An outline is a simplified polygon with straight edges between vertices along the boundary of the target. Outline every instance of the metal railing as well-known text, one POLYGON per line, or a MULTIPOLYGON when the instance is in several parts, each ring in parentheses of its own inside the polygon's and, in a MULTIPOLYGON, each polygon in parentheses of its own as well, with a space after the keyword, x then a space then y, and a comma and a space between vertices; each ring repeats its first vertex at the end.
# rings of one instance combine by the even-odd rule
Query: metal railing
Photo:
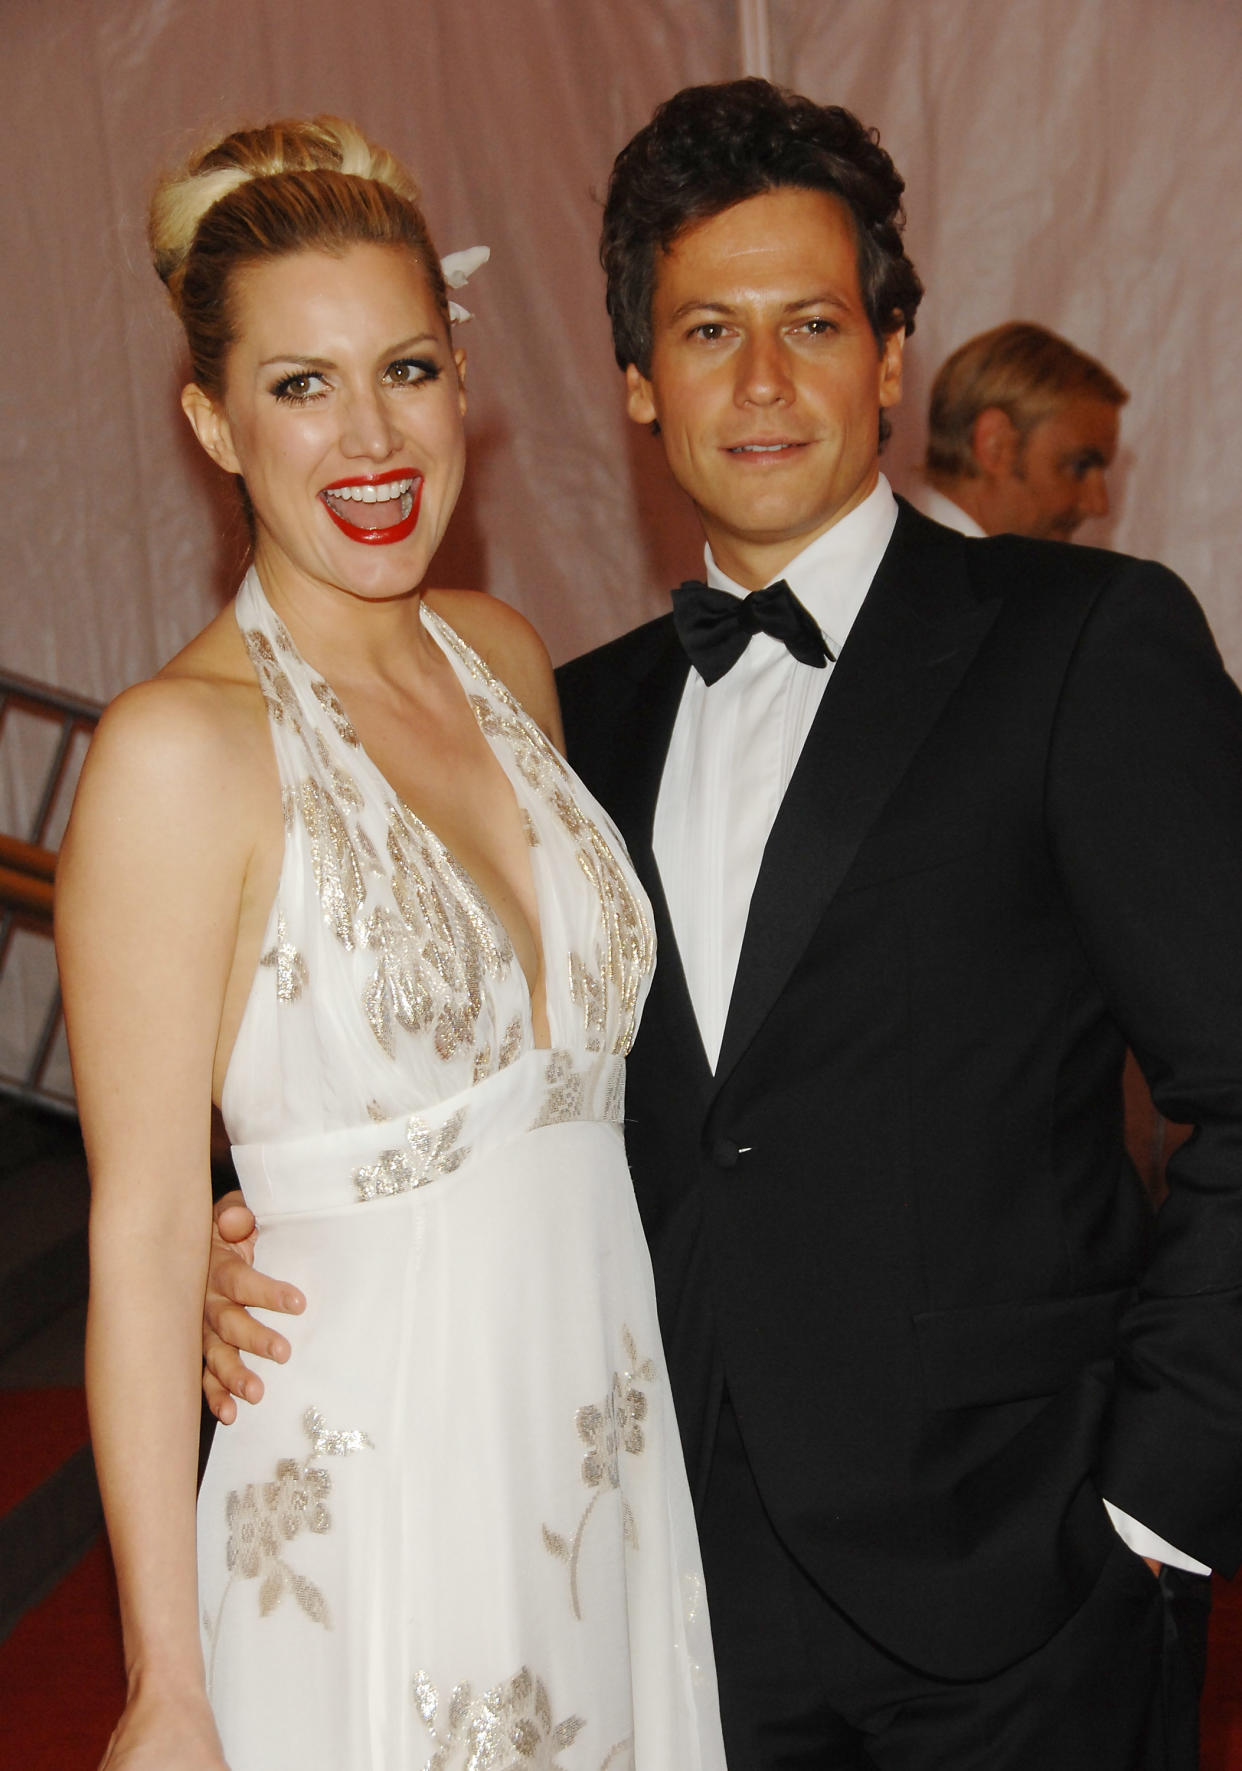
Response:
MULTIPOLYGON (((103 711, 101 704, 0 669, 0 739, 10 706, 57 723, 59 730, 25 837, 0 832, 0 983, 18 930, 26 928, 50 940, 52 929, 52 898, 56 853, 46 846, 46 835, 58 802, 76 736, 91 733, 103 711)), ((44 1079, 61 1022, 62 1008, 59 987, 55 985, 45 1007, 37 1036, 19 1075, 0 1070, 0 1095, 70 1114, 77 1112, 72 1096, 49 1086, 44 1079)))

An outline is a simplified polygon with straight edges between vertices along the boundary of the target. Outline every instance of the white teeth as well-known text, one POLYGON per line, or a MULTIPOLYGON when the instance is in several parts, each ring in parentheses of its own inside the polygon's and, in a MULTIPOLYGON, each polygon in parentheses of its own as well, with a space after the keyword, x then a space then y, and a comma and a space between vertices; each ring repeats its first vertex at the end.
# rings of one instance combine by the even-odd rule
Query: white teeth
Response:
POLYGON ((764 453, 779 452, 790 445, 783 443, 776 443, 768 445, 739 445, 732 451, 742 453, 764 453))
POLYGON ((412 492, 413 477, 379 484, 371 483, 327 488, 328 495, 335 499, 369 503, 381 503, 408 496, 412 492))

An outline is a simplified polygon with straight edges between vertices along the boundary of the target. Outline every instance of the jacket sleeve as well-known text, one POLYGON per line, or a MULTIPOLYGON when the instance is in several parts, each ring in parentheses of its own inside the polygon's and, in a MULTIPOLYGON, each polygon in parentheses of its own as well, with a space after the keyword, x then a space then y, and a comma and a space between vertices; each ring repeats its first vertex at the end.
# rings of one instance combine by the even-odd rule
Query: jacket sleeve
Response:
POLYGON ((1161 1112, 1196 1129, 1169 1164, 1169 1196, 1159 1213, 1152 1254, 1122 1322, 1117 1383, 1097 1479, 1103 1495, 1164 1538, 1227 1574, 1242 1560, 1242 697, 1224 669, 1199 606, 1182 583, 1159 566, 1129 561, 1103 587, 1085 624, 1062 687, 1050 748, 1045 802, 1048 832, 1073 920, 1106 1002, 1140 1062, 1161 1112))

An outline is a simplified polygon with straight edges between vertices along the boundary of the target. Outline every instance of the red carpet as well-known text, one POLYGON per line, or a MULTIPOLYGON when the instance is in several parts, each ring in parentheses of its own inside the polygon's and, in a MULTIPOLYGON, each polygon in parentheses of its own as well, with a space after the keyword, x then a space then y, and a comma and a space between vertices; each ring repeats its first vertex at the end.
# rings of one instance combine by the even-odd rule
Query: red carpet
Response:
POLYGON ((1209 1641, 1208 1667, 1201 1713, 1201 1771, 1242 1771, 1242 1574, 1229 1584, 1216 1581, 1209 1641))
POLYGON ((23 1771, 94 1771, 124 1702, 125 1685, 111 1563, 101 1539, 43 1603, 22 1619, 0 1649, 0 1728, 15 1756, 9 1761, 23 1771))
POLYGON ((77 1450, 88 1441, 88 1428, 84 1391, 80 1387, 21 1390, 0 1390, 0 1444, 5 1450, 0 1462, 0 1514, 4 1514, 47 1479, 77 1450))

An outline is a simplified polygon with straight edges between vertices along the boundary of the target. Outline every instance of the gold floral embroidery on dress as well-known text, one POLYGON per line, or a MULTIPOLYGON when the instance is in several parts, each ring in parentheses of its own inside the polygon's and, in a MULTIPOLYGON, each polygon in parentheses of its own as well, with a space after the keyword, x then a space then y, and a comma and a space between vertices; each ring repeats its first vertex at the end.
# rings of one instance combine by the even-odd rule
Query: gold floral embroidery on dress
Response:
POLYGON ((320 764, 330 779, 333 791, 339 802, 355 810, 363 809, 365 803, 361 791, 353 778, 334 761, 331 751, 322 732, 316 727, 312 732, 312 742, 320 764))
MULTIPOLYGON (((462 1681, 453 1688, 441 1717, 441 1697, 431 1678, 421 1670, 413 1680, 413 1700, 434 1747, 422 1771, 544 1771, 572 1771, 559 1757, 587 1724, 576 1714, 556 1724, 546 1684, 524 1667, 508 1681, 475 1695, 470 1684, 462 1681)), ((628 1740, 611 1749, 599 1771, 622 1771, 619 1755, 632 1749, 628 1740)))
POLYGON ((593 956, 579 956, 579 976, 575 1000, 582 1010, 589 1051, 603 1050, 610 1021, 616 1026, 610 1049, 620 1056, 628 1052, 635 1036, 638 998, 654 962, 654 933, 613 844, 583 812, 573 795, 571 775, 559 753, 498 678, 449 625, 436 617, 437 630, 469 673, 486 684, 490 695, 469 697, 480 729, 490 741, 503 740, 522 779, 547 803, 574 844, 578 864, 597 895, 601 911, 602 933, 593 956))
POLYGON ((585 1486, 594 1490, 571 1539, 543 1525, 543 1543, 550 1554, 567 1564, 571 1606, 575 1618, 582 1620, 578 1576, 583 1541, 587 1525, 599 1501, 609 1492, 619 1492, 623 1539, 633 1550, 639 1547, 637 1522, 622 1488, 622 1452, 635 1457, 645 1450, 644 1422, 649 1411, 648 1393, 640 1386, 654 1382, 657 1373, 651 1359, 639 1360, 637 1345, 630 1330, 625 1325, 620 1332, 627 1368, 614 1373, 610 1390, 601 1403, 582 1406, 574 1418, 579 1438, 588 1448, 581 1462, 581 1478, 585 1486))
POLYGON ((357 735, 334 691, 325 680, 310 672, 312 692, 317 700, 329 715, 336 730, 343 741, 351 747, 360 747, 357 735))
POLYGON ((623 1125, 626 1075, 624 1064, 616 1064, 609 1077, 602 1113, 603 1119, 621 1129, 623 1125))
POLYGON ((229 1575, 214 1622, 205 1614, 201 1623, 212 1650, 208 1667, 208 1692, 210 1696, 216 1651, 225 1602, 237 1578, 259 1581, 259 1615, 267 1617, 289 1593, 309 1619, 329 1629, 331 1625, 326 1598, 313 1581, 295 1571, 284 1559, 284 1546, 305 1531, 320 1535, 330 1531, 332 1521, 326 1502, 333 1486, 329 1471, 311 1463, 314 1457, 345 1457, 375 1446, 367 1434, 359 1429, 331 1429, 318 1408, 306 1409, 301 1423, 312 1448, 305 1459, 282 1459, 276 1464, 274 1480, 231 1491, 226 1498, 226 1517, 229 1533, 225 1557, 229 1575))
POLYGON ((521 1017, 514 1017, 505 1029, 500 1049, 497 1068, 501 1070, 505 1069, 521 1054, 524 1044, 524 1026, 521 1017))
MULTIPOLYGON (((276 724, 285 724, 300 736, 304 730, 293 685, 279 663, 272 645, 261 629, 244 630, 242 636, 271 718, 276 724)), ((280 630, 284 642, 289 642, 282 626, 280 630)), ((284 649, 294 651, 290 642, 284 649)))
POLYGON ((400 1026, 411 1032, 423 1031, 434 1017, 435 1003, 420 956, 420 945, 395 912, 381 905, 374 910, 362 929, 362 946, 378 955, 377 968, 363 990, 363 1009, 376 1040, 390 1057, 395 1054, 395 1026, 400 1026))
POLYGON ((607 996, 603 976, 592 973, 578 954, 571 951, 569 956, 571 998, 582 1011, 586 1048, 589 1052, 600 1052, 603 1048, 607 1027, 607 996))
MULTIPOLYGON (((509 1022, 502 1037, 495 1067, 497 1072, 505 1069, 522 1053, 525 1043, 525 1029, 521 1017, 514 1017, 509 1022)), ((492 1046, 487 1042, 476 1052, 473 1069, 473 1079, 476 1084, 492 1074, 492 1046)))
POLYGON ((260 965, 275 969, 277 1000, 286 1003, 298 1000, 309 981, 308 967, 303 956, 289 940, 283 911, 278 911, 275 945, 260 957, 260 965))
POLYGON ((348 952, 355 947, 354 919, 365 900, 366 888, 360 865, 342 811, 320 782, 308 776, 296 787, 296 801, 309 841, 314 879, 322 907, 335 936, 348 952))
POLYGON ((384 869, 379 855, 374 845, 361 824, 356 824, 354 834, 356 846, 364 861, 369 872, 380 878, 384 877, 384 869))
POLYGON ((571 1122, 581 1118, 584 1093, 584 1078, 575 1068, 572 1053, 562 1049, 553 1049, 549 1054, 545 1074, 546 1089, 540 1108, 532 1123, 532 1130, 555 1124, 571 1122))
POLYGON ((422 1187, 439 1176, 453 1172, 470 1157, 469 1147, 457 1144, 467 1118, 467 1108, 460 1108, 437 1129, 432 1129, 418 1116, 411 1117, 406 1127, 406 1147, 384 1150, 373 1162, 356 1168, 352 1176, 357 1197, 363 1201, 392 1196, 422 1187))
POLYGON ((485 980, 505 978, 514 960, 510 941, 469 877, 435 835, 404 807, 390 806, 386 847, 392 866, 392 890, 401 922, 388 911, 379 912, 367 944, 376 946, 381 958, 366 998, 368 1017, 379 1041, 389 1052, 393 1018, 414 1032, 431 1028, 435 1052, 445 1062, 474 1047, 478 1020, 484 1005, 485 980))
POLYGON ((272 624, 272 630, 276 648, 289 656, 300 661, 300 657, 284 623, 275 613, 269 603, 268 611, 272 624))

